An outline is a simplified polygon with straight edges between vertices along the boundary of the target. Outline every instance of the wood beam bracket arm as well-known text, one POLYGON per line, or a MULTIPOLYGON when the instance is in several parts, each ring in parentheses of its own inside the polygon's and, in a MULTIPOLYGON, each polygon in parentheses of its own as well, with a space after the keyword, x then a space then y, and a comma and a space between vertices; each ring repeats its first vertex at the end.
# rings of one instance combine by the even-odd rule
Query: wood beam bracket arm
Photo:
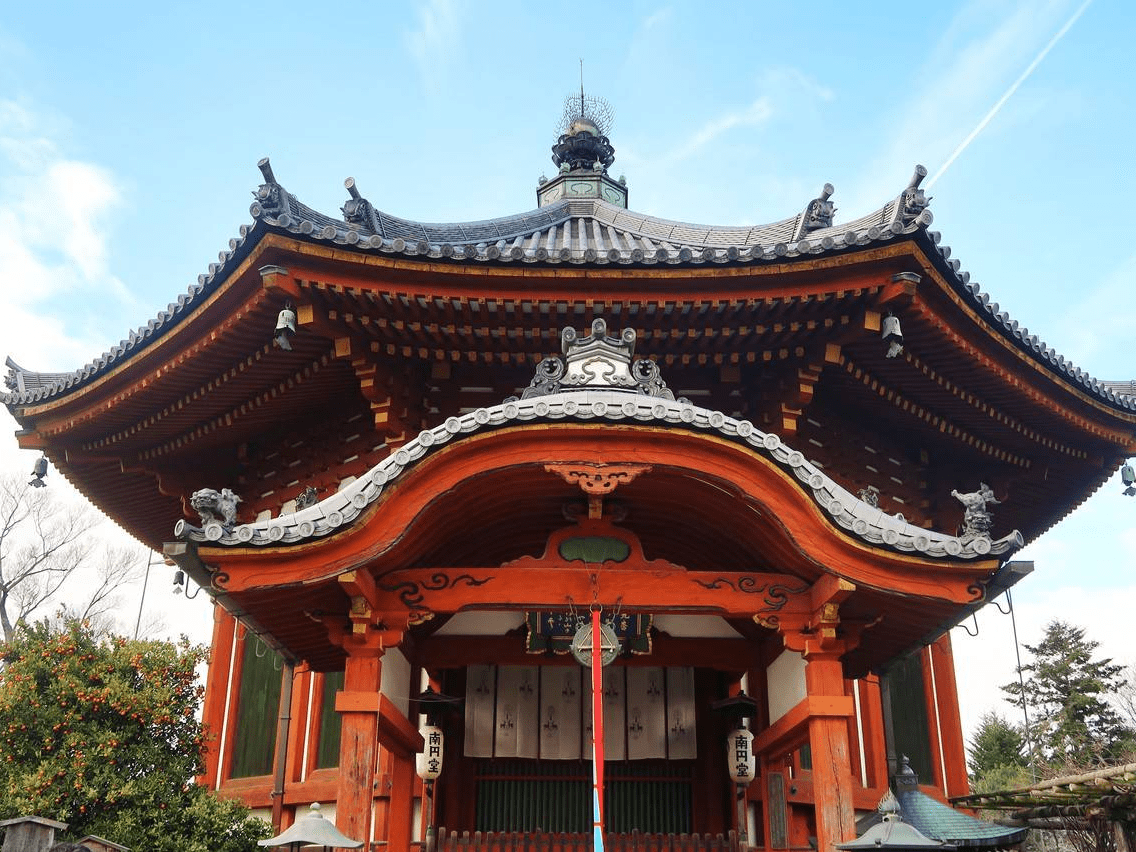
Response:
POLYGON ((832 575, 826 575, 816 582, 809 591, 811 612, 781 622, 779 628, 786 648, 801 654, 807 659, 838 658, 858 646, 860 635, 865 625, 842 624, 840 613, 841 604, 851 596, 857 587, 853 583, 832 575))

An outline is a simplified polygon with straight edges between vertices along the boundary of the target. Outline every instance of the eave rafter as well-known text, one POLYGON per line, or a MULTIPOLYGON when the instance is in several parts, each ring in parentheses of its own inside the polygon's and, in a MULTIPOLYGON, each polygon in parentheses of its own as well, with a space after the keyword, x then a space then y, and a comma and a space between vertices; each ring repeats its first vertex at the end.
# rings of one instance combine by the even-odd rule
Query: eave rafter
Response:
POLYGON ((206 437, 220 429, 230 427, 236 422, 252 413, 261 409, 296 387, 314 380, 323 368, 326 368, 332 359, 330 355, 324 355, 271 387, 257 394, 245 402, 233 407, 186 432, 140 453, 139 458, 144 461, 167 455, 192 443, 206 437))
POLYGON ((1030 459, 1008 451, 980 438, 946 418, 927 409, 853 361, 849 356, 841 354, 840 365, 847 374, 902 412, 921 420, 929 426, 992 458, 1027 470, 1032 464, 1030 459))
POLYGON ((412 388, 422 386, 426 377, 412 366, 383 357, 367 329, 371 324, 369 315, 345 313, 329 307, 319 291, 293 278, 286 286, 281 273, 273 273, 265 279, 271 279, 274 286, 284 289, 295 301, 297 332, 319 336, 330 342, 333 356, 348 364, 355 376, 361 395, 368 401, 375 427, 391 448, 396 448, 407 441, 412 433, 422 428, 426 405, 421 398, 415 398, 412 388))
MULTIPOLYGON (((788 435, 797 435, 800 420, 805 414, 814 396, 816 387, 826 365, 839 363, 840 349, 838 344, 828 343, 821 346, 815 346, 806 359, 803 348, 797 350, 794 354, 797 359, 803 362, 793 373, 782 379, 782 391, 778 404, 778 410, 771 414, 771 421, 779 424, 778 428, 781 433, 788 435)), ((851 327, 850 317, 842 316, 840 326, 844 328, 851 327)))
MULTIPOLYGON (((1031 461, 981 439, 963 427, 911 400, 866 369, 844 357, 842 364, 846 371, 899 408, 984 454, 1023 468, 1030 468, 1031 461)), ((930 323, 937 332, 947 336, 954 345, 963 347, 968 354, 996 373, 999 382, 1017 387, 1021 384, 991 360, 980 355, 975 347, 965 342, 956 330, 938 315, 919 294, 920 276, 908 273, 895 276, 891 284, 881 289, 878 302, 880 310, 896 310, 902 315, 915 316, 930 323)), ((964 389, 942 375, 912 352, 909 343, 900 356, 928 379, 977 412, 1003 426, 1049 449, 1080 460, 1088 459, 1088 453, 1046 436, 1001 411, 977 395, 964 389)), ((864 329, 879 333, 882 314, 870 312, 865 318, 864 329)), ((977 323, 978 317, 968 309, 967 314, 977 323)), ((1077 424, 1083 425, 1089 422, 1081 417, 1077 424)))
MULTIPOLYGON (((373 353, 395 357, 521 365, 530 363, 558 345, 552 326, 544 330, 528 328, 508 328, 502 325, 468 324, 445 326, 439 323, 403 323, 376 320, 360 325, 360 331, 369 335, 369 348, 373 353), (417 335, 432 335, 433 339, 422 339, 410 343, 384 340, 380 334, 385 331, 407 332, 417 335), (487 349, 484 342, 491 339, 517 341, 521 348, 487 349), (539 344, 524 343, 525 339, 540 340, 539 344)), ((664 352, 655 359, 665 365, 733 365, 763 363, 803 356, 807 347, 800 345, 799 331, 830 335, 847 324, 850 318, 842 316, 797 322, 745 325, 734 327, 688 329, 686 333, 669 333, 664 329, 644 328, 641 346, 649 347, 652 340, 660 347, 682 339, 697 339, 707 346, 716 339, 736 339, 742 348, 729 352, 664 352), (780 345, 769 338, 793 336, 794 345, 780 345)), ((591 317, 609 315, 602 305, 581 305, 571 305, 573 317, 564 320, 569 323, 578 315, 586 320, 591 317)), ((329 311, 328 320, 338 319, 337 312, 329 311)), ((358 322, 359 317, 348 314, 344 318, 358 322)))
MULTIPOLYGON (((254 259, 249 257, 233 274, 228 283, 207 299, 194 313, 136 356, 58 402, 52 401, 25 409, 24 417, 42 417, 36 431, 47 438, 75 431, 81 425, 104 419, 114 420, 116 415, 143 393, 153 397, 163 384, 175 378, 184 368, 195 363, 206 350, 217 350, 229 347, 235 351, 248 352, 248 347, 240 342, 240 328, 250 316, 262 312, 273 294, 259 287, 247 293, 237 306, 226 306, 220 319, 202 331, 201 326, 221 302, 232 297, 234 284, 247 272, 254 259), (129 381, 119 392, 104 395, 100 390, 109 384, 124 379, 129 381), (138 374, 142 363, 159 358, 165 351, 172 354, 138 374), (138 377, 129 379, 130 373, 138 377)), ((241 356, 232 367, 217 372, 222 375, 239 368, 246 358, 241 356)))
MULTIPOLYGON (((1102 404, 1054 373, 1046 370, 1037 360, 1021 350, 1002 334, 994 330, 987 331, 988 337, 997 343, 1010 358, 1023 366, 1028 374, 1037 377, 1032 381, 1023 380, 1022 373, 1013 372, 991 357, 985 354, 956 331, 953 326, 924 300, 913 302, 912 309, 918 312, 920 319, 932 325, 955 346, 1006 386, 1015 388, 1033 404, 1044 408, 1079 430, 1084 431, 1127 451, 1131 449, 1133 442, 1130 432, 1104 427, 1086 417, 1070 411, 1067 406, 1054 406, 1052 394, 1039 390, 1037 381, 1046 381, 1091 407, 1100 408, 1102 404)), ((971 319, 975 327, 989 329, 989 325, 949 286, 922 253, 917 253, 939 286, 939 291, 971 319)), ((1110 416, 1136 425, 1136 414, 1110 409, 1110 416)))
POLYGON ((225 387, 241 377, 257 364, 272 350, 267 344, 230 368, 166 406, 156 413, 139 421, 127 428, 95 441, 84 444, 82 449, 94 452, 138 436, 150 429, 161 424, 167 419, 180 413, 188 406, 225 387))
POLYGON ((1005 427, 1018 433, 1029 440, 1055 452, 1079 459, 1087 459, 1087 453, 1039 432, 1019 420, 1008 415, 971 392, 967 391, 936 371, 918 357, 905 351, 904 356, 907 361, 932 381, 972 408, 1005 427))
MULTIPOLYGON (((833 317, 807 314, 823 305, 828 312, 833 301, 849 303, 849 314, 874 300, 888 278, 878 271, 809 282, 809 271, 786 267, 800 277, 792 291, 765 280, 769 273, 713 280, 718 291, 691 296, 693 284, 700 291, 705 283, 670 272, 644 280, 645 287, 628 291, 626 276, 599 276, 598 270, 587 270, 588 298, 570 290, 533 301, 524 291, 494 292, 493 285, 513 282, 496 280, 484 270, 477 276, 439 264, 437 278, 430 278, 430 291, 410 289, 394 270, 374 266, 371 274, 338 270, 335 274, 292 262, 288 276, 312 298, 320 297, 325 315, 344 329, 351 326, 370 340, 374 352, 405 357, 520 363, 546 354, 562 326, 599 316, 640 328, 642 346, 663 349, 679 341, 696 351, 656 353, 661 364, 754 363, 765 349, 771 354, 800 340, 802 332, 832 332, 833 317), (714 351, 725 338, 738 350, 729 354, 714 351), (744 291, 720 289, 735 281, 744 291)), ((567 285, 583 271, 526 269, 518 283, 533 285, 537 278, 565 279, 567 285)))

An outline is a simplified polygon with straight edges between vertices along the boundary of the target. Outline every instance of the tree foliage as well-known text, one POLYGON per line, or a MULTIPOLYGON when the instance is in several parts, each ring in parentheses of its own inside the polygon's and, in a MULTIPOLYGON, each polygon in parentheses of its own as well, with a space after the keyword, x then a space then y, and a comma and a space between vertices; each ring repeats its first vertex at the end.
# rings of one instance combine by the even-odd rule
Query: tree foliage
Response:
POLYGON ((1002 767, 1023 769, 1029 765, 1025 754, 1025 742, 1021 732, 1000 715, 992 710, 984 714, 968 748, 968 765, 973 779, 977 780, 1002 767))
MULTIPOLYGON (((1110 702, 1124 686, 1123 667, 1112 663, 1111 659, 1093 659, 1099 643, 1086 638, 1084 629, 1056 620, 1048 623, 1041 643, 1024 646, 1034 659, 1021 667, 1033 738, 1040 757, 1053 766, 1115 762, 1132 749, 1136 735, 1123 721, 1110 702)), ((1016 682, 1001 687, 1016 702, 1020 701, 1022 685, 1016 682)))
POLYGON ((81 620, 101 619, 114 605, 113 592, 131 578, 141 560, 128 550, 100 548, 100 541, 91 534, 99 519, 89 507, 67 503, 49 489, 30 487, 26 478, 9 473, 0 475, 0 640, 11 640, 21 620, 30 618, 45 605, 56 604, 65 617, 81 620), (85 567, 97 572, 96 580, 83 583, 83 594, 65 602, 60 597, 68 583, 85 567))
POLYGON ((80 622, 69 622, 61 630, 44 621, 27 627, 0 649, 0 811, 0 819, 29 813, 66 822, 76 837, 94 833, 135 849, 163 852, 252 852, 256 840, 268 835, 265 823, 249 820, 244 806, 217 798, 191 780, 202 770, 206 735, 195 716, 202 692, 194 669, 205 659, 206 649, 188 644, 98 638, 80 622))

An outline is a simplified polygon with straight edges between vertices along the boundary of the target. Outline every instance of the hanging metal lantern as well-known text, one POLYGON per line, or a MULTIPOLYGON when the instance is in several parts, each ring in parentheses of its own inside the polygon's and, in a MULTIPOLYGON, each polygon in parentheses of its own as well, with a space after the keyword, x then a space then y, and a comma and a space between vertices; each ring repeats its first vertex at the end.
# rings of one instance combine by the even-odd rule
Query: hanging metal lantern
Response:
POLYGON ((618 655, 622 647, 616 632, 607 624, 600 624, 599 638, 593 637, 592 624, 585 623, 580 625, 571 643, 571 652, 577 661, 586 667, 591 667, 593 643, 598 641, 601 649, 601 665, 605 666, 610 664, 618 655))
POLYGON ((439 777, 442 767, 443 756, 444 736, 441 728, 431 725, 426 725, 420 731, 424 741, 424 750, 416 756, 416 770, 419 777, 426 781, 432 781, 439 777))
POLYGON ((745 728, 738 728, 730 733, 727 738, 727 765, 730 779, 740 785, 747 785, 756 778, 756 762, 753 750, 753 734, 745 728))

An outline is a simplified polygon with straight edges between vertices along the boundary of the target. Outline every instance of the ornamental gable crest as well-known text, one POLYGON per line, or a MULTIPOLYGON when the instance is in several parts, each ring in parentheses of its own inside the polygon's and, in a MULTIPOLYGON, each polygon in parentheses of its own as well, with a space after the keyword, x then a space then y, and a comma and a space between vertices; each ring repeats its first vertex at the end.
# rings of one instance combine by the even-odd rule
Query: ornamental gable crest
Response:
POLYGON ((524 399, 578 389, 601 389, 631 392, 671 400, 675 397, 661 378, 658 366, 647 358, 631 361, 638 332, 626 327, 618 337, 608 336, 606 320, 598 318, 592 322, 590 335, 581 338, 573 327, 565 327, 561 333, 562 355, 545 358, 538 366, 535 377, 522 394, 524 399))

